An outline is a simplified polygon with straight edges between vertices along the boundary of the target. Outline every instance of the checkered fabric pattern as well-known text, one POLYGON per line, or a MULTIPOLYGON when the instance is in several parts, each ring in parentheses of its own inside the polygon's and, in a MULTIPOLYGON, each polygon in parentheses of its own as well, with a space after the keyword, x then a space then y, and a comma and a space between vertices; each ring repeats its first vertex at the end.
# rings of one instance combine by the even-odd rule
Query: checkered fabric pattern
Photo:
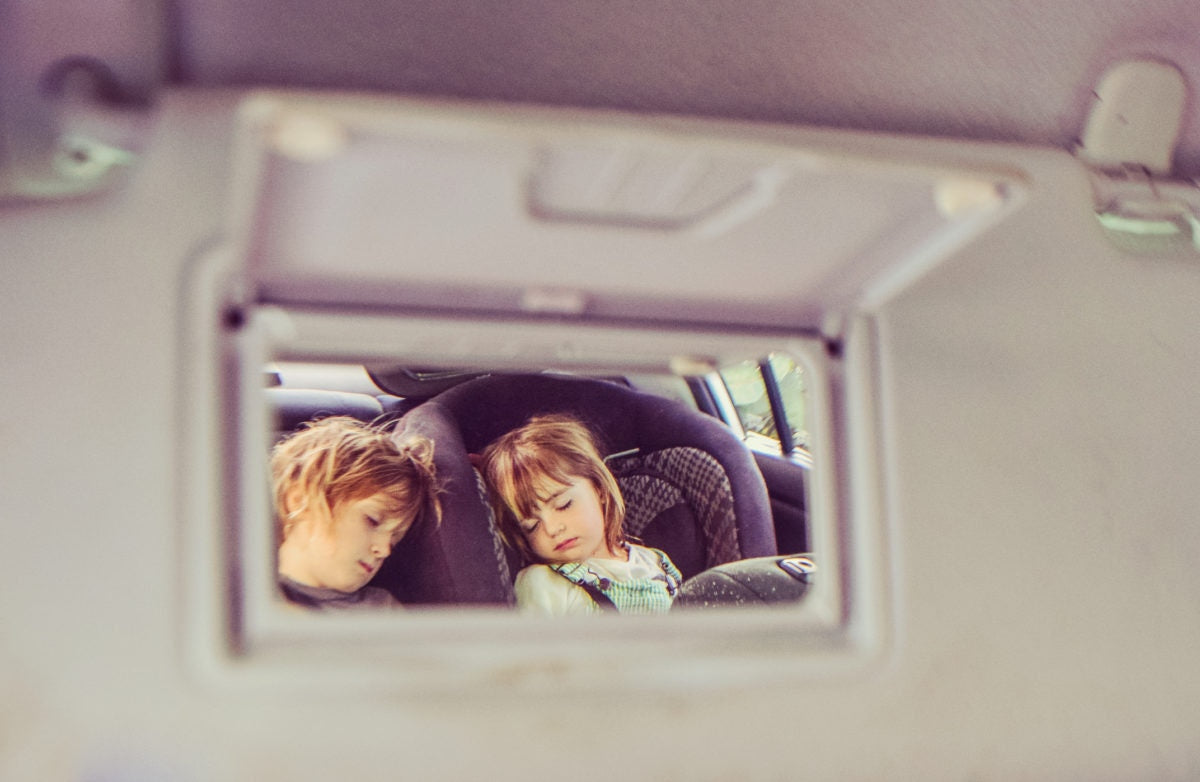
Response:
POLYGON ((735 519, 731 484, 725 470, 715 458, 701 449, 690 447, 674 447, 611 460, 608 466, 617 479, 626 503, 625 530, 631 535, 640 536, 645 527, 661 512, 682 503, 686 504, 696 516, 705 547, 705 568, 741 559, 735 519))

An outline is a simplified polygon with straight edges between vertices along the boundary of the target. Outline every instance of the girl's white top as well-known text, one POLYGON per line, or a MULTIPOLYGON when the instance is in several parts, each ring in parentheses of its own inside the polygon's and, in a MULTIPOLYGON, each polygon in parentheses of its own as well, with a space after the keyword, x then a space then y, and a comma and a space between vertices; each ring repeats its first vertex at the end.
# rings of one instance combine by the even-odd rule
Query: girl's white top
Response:
MULTIPOLYGON (((518 609, 529 613, 552 616, 598 613, 602 610, 585 590, 543 564, 527 566, 518 573, 514 586, 518 609)), ((628 561, 596 557, 581 561, 599 577, 624 582, 655 577, 663 573, 658 555, 651 549, 635 544, 630 544, 628 561)))

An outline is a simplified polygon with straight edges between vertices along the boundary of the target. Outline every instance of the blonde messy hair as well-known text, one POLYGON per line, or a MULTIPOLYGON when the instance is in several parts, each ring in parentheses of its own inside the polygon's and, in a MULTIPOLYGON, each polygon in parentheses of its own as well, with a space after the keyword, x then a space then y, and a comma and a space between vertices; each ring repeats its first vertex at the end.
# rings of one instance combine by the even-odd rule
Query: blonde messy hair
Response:
POLYGON ((341 504, 383 493, 391 502, 388 512, 402 520, 393 533, 393 543, 403 537, 421 510, 428 507, 439 521, 441 512, 433 460, 433 442, 427 438, 415 434, 399 441, 393 438, 391 427, 368 424, 347 416, 333 416, 309 423, 277 444, 272 451, 271 466, 279 543, 286 538, 295 519, 302 511, 315 511, 320 517, 331 521, 334 509, 341 504))
POLYGON ((548 481, 564 484, 575 478, 587 478, 598 493, 604 517, 605 540, 610 550, 615 550, 626 542, 622 528, 625 506, 618 484, 601 457, 591 433, 585 425, 568 415, 545 415, 532 418, 524 425, 502 436, 488 446, 482 455, 483 472, 498 520, 501 538, 531 561, 537 560, 527 542, 519 522, 532 516, 538 504, 548 498, 538 493, 548 481))

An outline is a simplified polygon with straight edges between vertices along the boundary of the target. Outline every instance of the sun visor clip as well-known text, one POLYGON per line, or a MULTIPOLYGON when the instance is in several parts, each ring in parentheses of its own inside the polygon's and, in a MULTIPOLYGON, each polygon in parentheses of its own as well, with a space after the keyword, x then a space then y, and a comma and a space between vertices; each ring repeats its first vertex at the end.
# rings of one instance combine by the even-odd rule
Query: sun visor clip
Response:
POLYGON ((1114 240, 1125 249, 1140 252, 1159 252, 1184 248, 1200 253, 1200 189, 1195 181, 1171 180, 1171 163, 1182 125, 1188 89, 1182 74, 1174 65, 1152 60, 1131 60, 1118 63, 1105 72, 1094 92, 1089 117, 1074 155, 1089 168, 1098 220, 1114 240))

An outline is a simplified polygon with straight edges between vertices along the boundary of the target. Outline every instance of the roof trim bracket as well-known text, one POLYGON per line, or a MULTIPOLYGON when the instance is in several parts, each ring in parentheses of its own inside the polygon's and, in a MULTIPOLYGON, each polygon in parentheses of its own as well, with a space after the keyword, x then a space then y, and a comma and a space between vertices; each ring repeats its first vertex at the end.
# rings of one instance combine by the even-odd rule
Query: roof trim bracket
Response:
POLYGON ((92 0, 88 2, 0 4, 0 158, 0 204, 47 201, 81 196, 106 189, 132 161, 148 132, 148 107, 167 76, 168 56, 167 14, 162 0, 92 0))

